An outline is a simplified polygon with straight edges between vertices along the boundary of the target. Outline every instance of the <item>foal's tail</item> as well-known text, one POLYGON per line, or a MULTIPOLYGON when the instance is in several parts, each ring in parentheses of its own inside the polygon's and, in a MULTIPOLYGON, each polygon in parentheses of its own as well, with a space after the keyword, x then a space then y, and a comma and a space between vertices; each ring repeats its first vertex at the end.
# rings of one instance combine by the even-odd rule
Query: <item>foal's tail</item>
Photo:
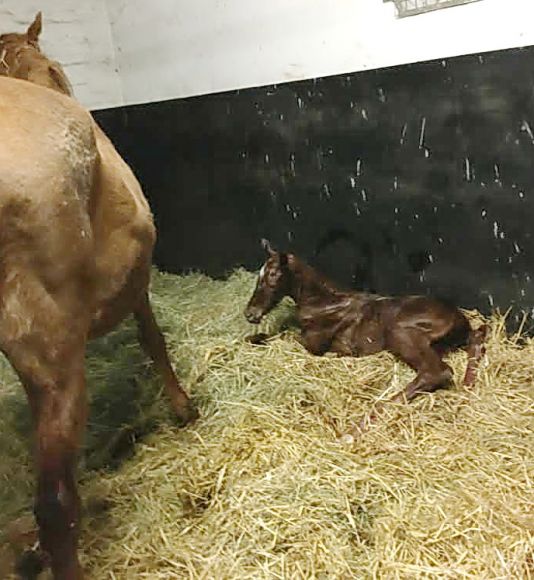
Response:
POLYGON ((478 367, 482 358, 485 353, 485 341, 487 333, 487 325, 484 324, 476 330, 470 329, 468 340, 465 348, 468 355, 468 363, 463 383, 467 386, 472 386, 476 379, 478 367))

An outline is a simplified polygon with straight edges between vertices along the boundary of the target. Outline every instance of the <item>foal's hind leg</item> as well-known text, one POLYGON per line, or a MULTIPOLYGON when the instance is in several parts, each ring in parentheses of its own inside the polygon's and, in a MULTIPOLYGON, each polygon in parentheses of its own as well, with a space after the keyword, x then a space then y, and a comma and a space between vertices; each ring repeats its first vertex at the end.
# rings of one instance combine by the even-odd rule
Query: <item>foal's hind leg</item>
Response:
MULTIPOLYGON (((440 355, 432 346, 428 337, 419 330, 399 330, 391 332, 388 338, 388 349, 406 363, 417 372, 415 379, 409 383, 403 391, 390 399, 393 402, 411 401, 420 394, 426 392, 432 392, 443 387, 451 380, 453 375, 452 370, 442 359, 440 355)), ((354 435, 365 430, 368 426, 376 421, 378 415, 383 408, 385 404, 379 403, 369 417, 362 419, 360 426, 350 434, 354 435)))
POLYGON ((139 337, 141 345, 153 361, 164 382, 167 394, 170 398, 173 409, 181 422, 185 424, 198 418, 198 413, 185 392, 180 385, 169 360, 164 338, 154 317, 148 296, 146 292, 134 313, 139 327, 139 337))
POLYGON ((484 324, 476 330, 471 330, 469 336, 467 348, 468 362, 463 382, 465 386, 470 387, 474 384, 477 376, 478 367, 482 358, 485 353, 485 343, 487 332, 487 325, 484 324))

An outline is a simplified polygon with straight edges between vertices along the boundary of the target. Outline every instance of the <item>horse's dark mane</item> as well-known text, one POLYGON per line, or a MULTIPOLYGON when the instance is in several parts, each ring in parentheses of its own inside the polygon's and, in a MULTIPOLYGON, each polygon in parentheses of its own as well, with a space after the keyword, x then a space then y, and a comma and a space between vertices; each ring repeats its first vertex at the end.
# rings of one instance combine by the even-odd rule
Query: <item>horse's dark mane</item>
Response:
POLYGON ((372 296, 374 295, 371 293, 359 291, 356 289, 351 289, 344 287, 340 284, 338 284, 331 279, 314 266, 293 255, 293 260, 301 270, 305 271, 316 284, 328 292, 333 297, 345 298, 348 294, 372 296))

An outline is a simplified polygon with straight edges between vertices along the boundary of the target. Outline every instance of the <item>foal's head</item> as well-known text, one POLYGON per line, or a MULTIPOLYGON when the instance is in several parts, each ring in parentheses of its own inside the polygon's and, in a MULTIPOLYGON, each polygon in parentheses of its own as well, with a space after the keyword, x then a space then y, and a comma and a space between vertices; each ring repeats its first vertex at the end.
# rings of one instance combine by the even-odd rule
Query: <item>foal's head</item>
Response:
POLYGON ((0 75, 26 80, 49 88, 68 95, 72 95, 72 88, 61 66, 57 62, 50 60, 41 52, 38 40, 42 30, 42 15, 40 11, 25 33, 6 33, 0 35, 0 75))
POLYGON ((249 322, 256 324, 279 303, 282 298, 290 292, 291 286, 291 272, 288 264, 293 256, 273 250, 267 240, 262 240, 262 245, 268 254, 268 258, 260 270, 255 290, 245 310, 245 316, 249 322))

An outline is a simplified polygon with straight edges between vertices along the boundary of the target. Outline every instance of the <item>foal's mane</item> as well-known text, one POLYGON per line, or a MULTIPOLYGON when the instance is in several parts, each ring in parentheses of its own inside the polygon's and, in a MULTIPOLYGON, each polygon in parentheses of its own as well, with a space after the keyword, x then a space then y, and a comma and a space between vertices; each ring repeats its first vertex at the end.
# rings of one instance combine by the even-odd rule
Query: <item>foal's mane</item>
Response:
POLYGON ((293 254, 292 259, 293 265, 289 267, 293 274, 298 273, 302 276, 302 274, 306 275, 317 285, 328 292, 333 296, 338 296, 345 295, 346 291, 338 287, 335 283, 316 268, 308 264, 293 254))
POLYGON ((15 78, 26 80, 62 93, 69 96, 73 95, 72 87, 64 71, 59 63, 48 58, 40 49, 38 40, 42 27, 42 16, 39 11, 26 33, 9 33, 0 35, 0 75, 15 78))

